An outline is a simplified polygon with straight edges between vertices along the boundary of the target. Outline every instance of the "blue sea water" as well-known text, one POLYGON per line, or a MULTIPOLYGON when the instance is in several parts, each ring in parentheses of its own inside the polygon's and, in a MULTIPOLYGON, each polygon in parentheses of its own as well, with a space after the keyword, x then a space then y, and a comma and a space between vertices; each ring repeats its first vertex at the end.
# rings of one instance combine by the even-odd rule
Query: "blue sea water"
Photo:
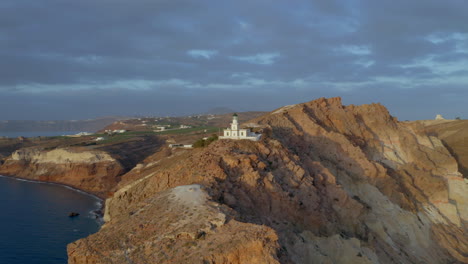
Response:
POLYGON ((98 231, 100 224, 93 211, 99 209, 101 201, 97 198, 66 187, 54 184, 39 183, 19 180, 7 177, 0 176, 0 264, 59 264, 67 263, 66 244, 87 236, 98 231), (69 218, 68 214, 73 211, 81 214, 77 217, 69 218))
POLYGON ((40 136, 47 137, 55 136, 70 135, 74 135, 83 131, 36 131, 18 132, 14 132, 0 131, 0 137, 14 138, 17 137, 21 136, 26 137, 36 137, 40 136))

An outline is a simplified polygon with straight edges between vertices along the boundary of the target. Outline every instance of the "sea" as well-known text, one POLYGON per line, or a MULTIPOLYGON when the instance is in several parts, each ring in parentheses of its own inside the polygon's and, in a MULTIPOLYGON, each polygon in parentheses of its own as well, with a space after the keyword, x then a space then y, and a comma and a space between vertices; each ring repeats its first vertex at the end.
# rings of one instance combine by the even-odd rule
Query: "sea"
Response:
POLYGON ((0 264, 59 264, 67 263, 66 244, 87 236, 98 231, 101 225, 101 221, 95 211, 101 209, 101 200, 85 193, 63 186, 55 184, 33 182, 0 176, 0 264), (81 215, 74 217, 69 217, 69 212, 76 212, 81 215))
MULTIPOLYGON (((96 197, 68 187, 56 184, 35 182, 0 176, 0 264, 62 264, 67 263, 67 257, 66 248, 67 244, 94 233, 98 231, 102 223, 102 219, 98 217, 96 211, 102 208, 102 201, 96 197), (68 217, 70 212, 76 212, 81 215, 74 217, 68 217)), ((0 132, 0 136, 14 137, 21 136, 29 137, 42 136, 52 136, 79 133, 77 132, 60 132, 16 132, 12 133, 0 132)))
POLYGON ((32 131, 18 132, 14 132, 0 131, 0 137, 14 138, 19 136, 26 137, 36 137, 40 136, 47 137, 55 136, 70 135, 74 135, 83 131, 42 131, 38 132, 32 131))

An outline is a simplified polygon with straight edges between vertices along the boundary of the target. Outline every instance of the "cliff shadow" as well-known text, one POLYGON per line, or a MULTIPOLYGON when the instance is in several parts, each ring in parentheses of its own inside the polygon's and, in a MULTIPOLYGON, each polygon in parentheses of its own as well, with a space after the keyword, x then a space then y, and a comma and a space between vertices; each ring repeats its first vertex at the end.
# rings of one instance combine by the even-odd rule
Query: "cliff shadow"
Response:
MULTIPOLYGON (((251 157, 250 167, 242 167, 221 162, 221 166, 227 175, 227 179, 217 180, 216 187, 219 191, 214 197, 220 202, 229 206, 240 214, 236 219, 243 222, 266 225, 275 230, 278 235, 281 248, 278 256, 288 260, 288 250, 294 249, 294 243, 301 240, 302 234, 307 231, 318 237, 330 237, 337 234, 344 239, 355 238, 367 243, 372 235, 364 220, 369 211, 374 209, 361 197, 347 193, 332 193, 342 185, 351 182, 361 182, 375 186, 382 194, 401 207, 409 209, 419 208, 416 204, 414 195, 424 195, 424 193, 413 194, 421 190, 408 190, 402 182, 405 171, 387 170, 370 172, 378 161, 361 162, 349 153, 349 149, 343 139, 335 140, 325 136, 308 134, 301 130, 294 132, 292 128, 274 127, 270 136, 264 137, 260 143, 249 143, 254 145, 263 143, 271 148, 267 154, 247 148, 241 152, 246 157, 255 156, 267 166, 263 168, 256 167, 251 157), (327 174, 332 174, 336 182, 326 180, 327 174), (281 145, 270 144, 269 139, 280 141, 281 145), (388 177, 378 177, 378 173, 385 173, 388 177), (366 163, 369 167, 363 167, 366 163)), ((397 255, 397 251, 377 253, 384 258, 397 255)), ((368 157, 363 153, 363 160, 368 157)), ((405 251, 404 247, 397 250, 405 251)))
POLYGON ((143 136, 139 137, 135 140, 109 145, 98 148, 109 153, 113 157, 119 161, 124 168, 125 172, 128 172, 138 164, 151 155, 157 152, 165 144, 164 140, 157 136, 143 136))
MULTIPOLYGON (((356 209, 362 208, 363 212, 371 209, 359 196, 351 196, 341 201, 335 196, 330 194, 329 184, 320 170, 325 169, 335 175, 345 172, 348 165, 354 167, 354 174, 365 173, 364 169, 357 164, 349 164, 354 161, 339 162, 336 157, 332 158, 333 153, 323 154, 319 148, 309 142, 315 140, 322 144, 332 146, 338 151, 345 151, 337 143, 325 138, 307 138, 294 134, 290 128, 275 128, 271 137, 282 142, 280 146, 272 147, 267 154, 263 153, 256 148, 248 147, 236 152, 252 159, 249 166, 245 167, 237 165, 229 165, 222 161, 220 165, 227 175, 227 179, 217 179, 214 198, 238 212, 237 221, 265 225, 275 230, 278 235, 281 248, 278 257, 286 263, 289 258, 288 254, 296 240, 300 240, 303 232, 308 231, 318 237, 327 237, 338 235, 346 240, 352 236, 367 242, 368 236, 368 231, 365 225, 358 225, 360 218, 349 220, 338 214, 334 207, 347 199, 351 199, 356 209), (256 159, 267 166, 260 168, 255 165, 256 159), (313 162, 321 164, 321 169, 311 166, 313 162)), ((275 144, 269 144, 269 137, 264 137, 260 143, 249 143, 249 145, 264 144, 271 147, 275 144)))

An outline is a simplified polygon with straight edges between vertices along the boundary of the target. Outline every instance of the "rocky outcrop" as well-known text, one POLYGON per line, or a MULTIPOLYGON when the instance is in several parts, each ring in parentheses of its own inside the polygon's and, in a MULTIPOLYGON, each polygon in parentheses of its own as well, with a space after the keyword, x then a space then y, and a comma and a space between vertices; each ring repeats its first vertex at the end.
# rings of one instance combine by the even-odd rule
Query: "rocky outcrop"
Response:
POLYGON ((113 219, 114 224, 105 226, 101 231, 85 239, 80 240, 68 246, 69 263, 199 263, 247 263, 258 264, 279 263, 275 253, 279 246, 275 232, 269 227, 239 222, 235 220, 236 214, 232 209, 210 200, 210 196, 198 185, 187 186, 179 186, 173 189, 159 193, 145 200, 143 204, 131 206, 130 211, 120 214, 113 219), (122 230, 123 225, 129 229, 122 230))
POLYGON ((416 121, 415 122, 423 125, 422 129, 428 133, 438 137, 444 144, 449 150, 457 160, 460 166, 460 172, 465 176, 463 177, 468 178, 468 120, 443 120, 446 122, 438 122, 416 121))
POLYGON ((264 129, 260 142, 220 140, 203 149, 187 150, 175 150, 171 153, 158 153, 123 176, 116 192, 106 202, 106 224, 98 233, 69 245, 69 263, 301 263, 468 263, 468 252, 466 203, 468 199, 467 183, 459 172, 457 163, 438 138, 428 136, 412 124, 400 123, 381 105, 343 106, 339 98, 331 98, 282 108, 252 121, 264 129), (194 241, 187 251, 183 249, 185 244, 194 241), (220 244, 220 250, 213 249, 212 244, 220 244), (190 189, 198 195, 185 195, 190 189))
POLYGON ((121 164, 107 153, 103 151, 77 148, 59 148, 48 150, 33 147, 31 148, 24 148, 16 151, 9 157, 5 160, 4 164, 0 166, 0 174, 13 176, 27 179, 65 184, 97 195, 101 197, 106 197, 111 189, 117 185, 120 175, 125 172, 121 164))

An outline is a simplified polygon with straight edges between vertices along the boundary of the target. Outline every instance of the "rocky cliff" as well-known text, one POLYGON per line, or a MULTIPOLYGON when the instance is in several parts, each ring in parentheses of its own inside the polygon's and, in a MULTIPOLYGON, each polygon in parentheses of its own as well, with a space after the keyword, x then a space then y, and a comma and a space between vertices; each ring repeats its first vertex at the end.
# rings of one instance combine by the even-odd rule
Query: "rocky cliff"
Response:
POLYGON ((20 149, 16 151, 4 161, 4 164, 0 166, 0 174, 14 176, 27 179, 65 184, 94 194, 103 197, 107 197, 108 193, 117 183, 120 175, 124 173, 124 169, 120 163, 106 152, 97 150, 90 150, 76 147, 62 148, 58 148, 50 150, 34 147, 20 149))
POLYGON ((434 135, 441 139, 444 144, 449 150, 457 160, 460 166, 459 170, 464 174, 465 178, 468 178, 468 120, 438 120, 431 122, 422 122, 424 129, 428 134, 434 135))
POLYGON ((95 194, 102 198, 107 198, 114 190, 122 175, 132 169, 135 165, 154 153, 164 145, 164 140, 154 135, 123 135, 119 137, 111 137, 108 142, 97 144, 93 136, 84 137, 38 138, 33 138, 21 140, 17 139, 6 139, 0 140, 0 174, 34 180, 64 184, 95 194))
POLYGON ((99 232, 68 245, 69 263, 358 263, 468 263, 467 212, 468 191, 467 182, 458 171, 458 164, 438 138, 427 135, 413 125, 399 122, 381 105, 343 106, 339 97, 284 107, 250 122, 262 127, 263 136, 261 142, 220 140, 203 149, 162 151, 147 159, 124 176, 113 196, 106 201, 106 224, 99 232))

